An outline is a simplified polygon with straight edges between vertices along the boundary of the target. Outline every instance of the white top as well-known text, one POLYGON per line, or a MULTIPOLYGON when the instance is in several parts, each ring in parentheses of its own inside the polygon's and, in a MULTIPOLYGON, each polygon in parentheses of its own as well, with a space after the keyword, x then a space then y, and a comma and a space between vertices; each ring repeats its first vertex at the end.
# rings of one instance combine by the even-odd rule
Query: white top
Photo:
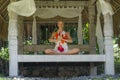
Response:
POLYGON ((59 35, 62 35, 62 38, 61 40, 55 43, 56 44, 54 50, 58 52, 59 53, 67 52, 68 51, 68 47, 67 43, 63 40, 62 39, 64 39, 65 34, 66 36, 65 31, 63 31, 60 33, 61 32, 55 33, 59 36, 57 38, 59 39, 61 36, 59 35))

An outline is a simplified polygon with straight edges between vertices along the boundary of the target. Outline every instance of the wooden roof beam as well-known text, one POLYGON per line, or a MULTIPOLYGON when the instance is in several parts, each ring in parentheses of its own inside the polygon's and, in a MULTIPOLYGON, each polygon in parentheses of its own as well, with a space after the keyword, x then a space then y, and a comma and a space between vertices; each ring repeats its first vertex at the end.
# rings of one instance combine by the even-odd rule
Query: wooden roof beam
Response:
POLYGON ((4 1, 5 0, 0 0, 0 6, 4 1))
POLYGON ((118 2, 120 1, 113 0, 113 1, 117 6, 118 4, 118 8, 115 10, 114 14, 116 14, 120 9, 120 4, 118 2))
POLYGON ((1 5, 0 10, 8 3, 10 2, 7 0, 2 4, 2 7, 1 5))
POLYGON ((114 13, 115 14, 120 10, 120 6, 114 13))
POLYGON ((7 9, 7 8, 6 6, 3 10, 2 8, 1 14, 5 12, 7 9))
POLYGON ((89 4, 93 4, 97 1, 95 0, 90 0, 89 3, 89 4))
POLYGON ((6 23, 5 19, 0 15, 0 17, 2 20, 2 21, 6 23))
POLYGON ((113 0, 116 2, 119 4, 120 4, 120 0, 113 0))
POLYGON ((86 6, 88 2, 89 1, 62 1, 58 2, 48 1, 35 1, 36 5, 38 8, 44 6, 48 7, 47 6, 53 7, 51 6, 64 6, 62 7, 67 6, 86 6))
POLYGON ((4 18, 8 17, 8 13, 5 13, 4 18))
POLYGON ((104 0, 110 2, 112 0, 104 0))
POLYGON ((112 0, 116 5, 120 5, 119 3, 114 0, 112 0))

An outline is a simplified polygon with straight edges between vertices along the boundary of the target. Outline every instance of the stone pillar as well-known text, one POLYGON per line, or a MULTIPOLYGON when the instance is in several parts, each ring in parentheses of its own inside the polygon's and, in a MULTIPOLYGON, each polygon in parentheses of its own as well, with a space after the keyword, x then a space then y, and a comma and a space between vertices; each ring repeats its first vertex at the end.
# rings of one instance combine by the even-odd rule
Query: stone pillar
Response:
MULTIPOLYGON (((33 20, 32 33, 32 44, 36 44, 35 45, 37 44, 37 27, 36 23, 37 25, 36 21, 36 17, 34 16, 33 15, 33 20)), ((36 52, 33 53, 36 54, 37 54, 37 50, 36 52)))
POLYGON ((17 61, 18 57, 17 59, 18 55, 18 42, 17 35, 18 37, 17 26, 17 16, 18 18, 17 14, 16 14, 12 12, 10 12, 9 17, 9 23, 8 32, 8 36, 9 46, 8 44, 9 50, 9 57, 10 55, 9 60, 9 76, 18 76, 18 59, 17 61))
POLYGON ((19 16, 18 19, 18 54, 23 54, 23 41, 24 43, 23 38, 24 27, 23 22, 23 17, 19 16))
POLYGON ((33 21, 32 32, 32 42, 33 44, 37 44, 37 30, 36 19, 34 15, 33 19, 34 17, 33 21))
POLYGON ((78 22, 78 28, 77 32, 78 38, 78 44, 81 45, 83 44, 83 40, 82 29, 82 14, 81 13, 83 9, 82 7, 81 9, 78 22))
POLYGON ((90 63, 90 75, 92 76, 96 76, 97 74, 97 66, 94 65, 94 63, 90 63))
POLYGON ((113 37, 112 39, 113 35, 113 22, 112 15, 108 14, 105 14, 104 17, 104 34, 105 38, 104 36, 105 51, 106 58, 105 67, 105 74, 112 75, 114 75, 115 74, 114 69, 114 57, 113 44, 113 37))
MULTIPOLYGON (((9 18, 8 33, 8 41, 9 55, 9 76, 18 76, 18 39, 17 38, 18 34, 17 27, 17 23, 18 15, 15 13, 11 11, 9 11, 9 18)), ((10 0, 12 2, 16 0, 10 0)))
MULTIPOLYGON (((89 15, 89 37, 90 41, 89 39, 90 50, 90 54, 96 54, 96 43, 95 30, 95 5, 92 4, 88 6, 89 8, 88 7, 89 15)), ((95 63, 90 63, 90 75, 94 76, 97 75, 97 67, 93 64, 95 63)))
POLYGON ((89 5, 89 40, 90 50, 90 54, 96 54, 96 41, 95 30, 96 29, 95 25, 96 27, 95 22, 95 5, 91 5, 90 7, 89 5))

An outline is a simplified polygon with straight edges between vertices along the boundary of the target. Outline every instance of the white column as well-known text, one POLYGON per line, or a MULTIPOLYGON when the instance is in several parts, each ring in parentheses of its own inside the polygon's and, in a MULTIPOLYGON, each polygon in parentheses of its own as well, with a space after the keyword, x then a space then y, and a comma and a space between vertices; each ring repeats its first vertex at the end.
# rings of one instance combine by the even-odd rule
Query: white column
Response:
POLYGON ((34 15, 33 19, 33 23, 32 30, 32 44, 37 44, 37 30, 36 19, 34 15))
POLYGON ((17 57, 18 53, 18 42, 17 35, 18 37, 17 26, 17 18, 18 18, 17 14, 13 13, 14 12, 9 12, 9 23, 8 32, 8 36, 9 46, 8 44, 9 48, 9 57, 10 55, 9 60, 9 76, 18 76, 18 57, 17 59, 18 55, 17 57))
POLYGON ((82 13, 81 15, 82 9, 79 16, 78 25, 78 33, 77 31, 78 39, 78 44, 83 44, 83 40, 82 29, 82 13))
MULTIPOLYGON (((36 22, 36 18, 37 17, 33 16, 34 19, 33 20, 32 33, 32 44, 37 44, 37 27, 36 22)), ((34 52, 34 54, 37 54, 37 52, 34 52)))
MULTIPOLYGON (((90 54, 96 54, 96 44, 95 31, 95 25, 96 27, 95 22, 95 6, 93 5, 89 5, 88 12, 89 10, 89 33, 90 41, 89 39, 90 50, 90 54)), ((90 75, 92 76, 96 76, 97 74, 97 66, 93 63, 91 61, 90 66, 90 75)))
POLYGON ((113 37, 112 39, 113 35, 113 22, 112 15, 108 14, 105 14, 104 17, 104 33, 105 39, 104 37, 105 45, 105 53, 106 57, 105 68, 105 74, 112 75, 116 74, 114 72, 114 57, 113 44, 113 37))

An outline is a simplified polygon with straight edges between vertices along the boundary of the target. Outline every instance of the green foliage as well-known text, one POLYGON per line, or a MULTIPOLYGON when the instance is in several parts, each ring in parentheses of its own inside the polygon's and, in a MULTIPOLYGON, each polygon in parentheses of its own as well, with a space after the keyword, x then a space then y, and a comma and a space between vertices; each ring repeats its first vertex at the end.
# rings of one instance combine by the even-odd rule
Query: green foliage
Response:
POLYGON ((9 60, 9 55, 8 48, 6 48, 2 47, 0 51, 0 58, 4 60, 8 60, 7 61, 9 60))
POLYGON ((115 61, 115 72, 116 74, 120 74, 120 62, 119 61, 115 61))
POLYGON ((26 45, 32 45, 32 40, 25 40, 24 43, 26 45))
POLYGON ((116 62, 120 62, 120 49, 118 45, 117 43, 116 45, 116 40, 115 38, 113 42, 114 44, 113 49, 114 47, 114 54, 115 60, 116 62))
POLYGON ((73 24, 75 25, 72 24, 70 25, 65 25, 64 30, 67 32, 69 32, 73 40, 73 43, 71 44, 77 44, 78 43, 77 32, 77 25, 73 24))
POLYGON ((114 53, 115 65, 115 70, 116 74, 119 74, 120 72, 120 49, 118 45, 119 44, 115 44, 118 43, 116 41, 118 40, 114 39, 113 43, 114 43, 113 49, 114 47, 114 53))
POLYGON ((115 45, 114 46, 114 53, 115 61, 119 61, 120 63, 120 48, 116 46, 118 45, 117 44, 115 45))
POLYGON ((4 77, 6 75, 0 74, 0 79, 1 80, 1 77, 4 77))
POLYGON ((83 43, 85 44, 89 44, 89 23, 87 23, 83 25, 83 31, 82 29, 83 37, 83 43))

